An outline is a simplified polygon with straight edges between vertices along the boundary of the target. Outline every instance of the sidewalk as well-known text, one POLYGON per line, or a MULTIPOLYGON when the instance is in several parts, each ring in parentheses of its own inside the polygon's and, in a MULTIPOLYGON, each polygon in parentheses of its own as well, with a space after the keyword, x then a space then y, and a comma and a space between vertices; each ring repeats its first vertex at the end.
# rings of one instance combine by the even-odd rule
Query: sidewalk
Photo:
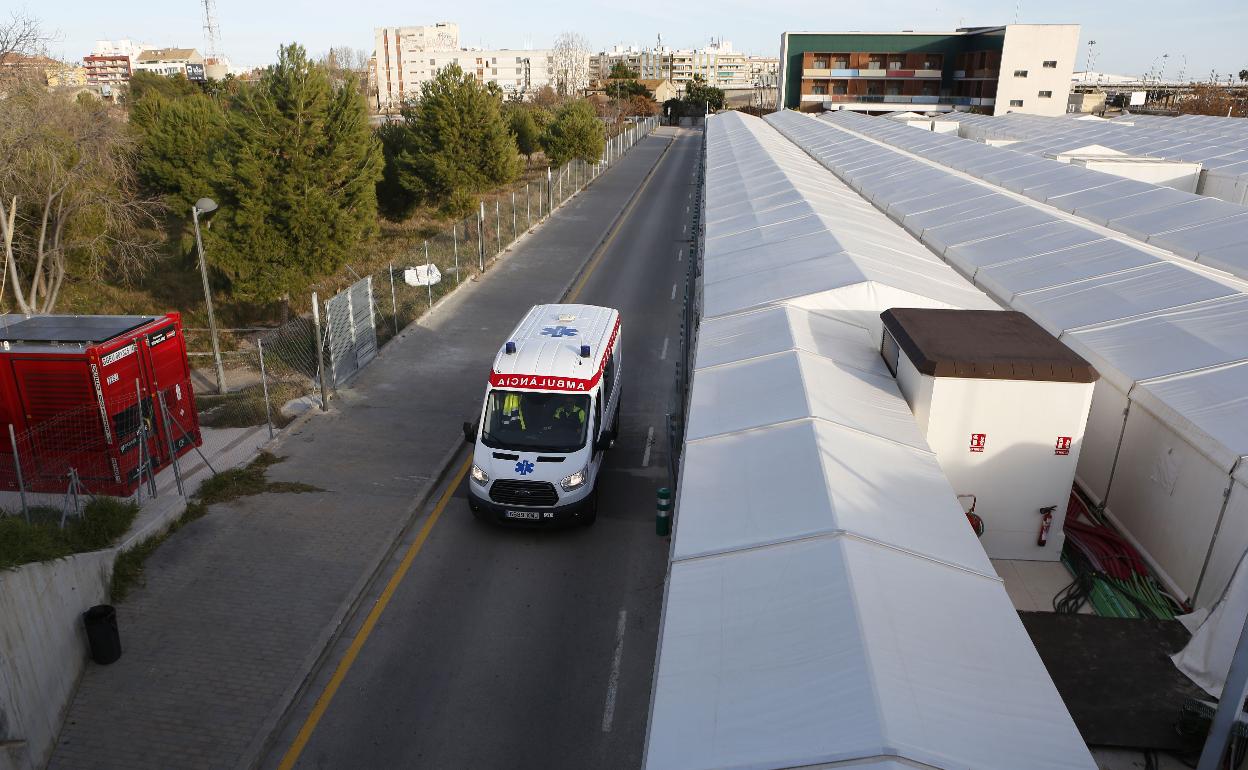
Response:
POLYGON ((319 493, 258 495, 217 507, 170 538, 147 560, 146 583, 117 608, 124 656, 110 667, 89 665, 67 715, 50 768, 249 768, 262 759, 268 738, 379 563, 462 442, 460 424, 477 413, 489 364, 502 338, 531 304, 559 299, 671 140, 664 130, 644 140, 585 191, 569 201, 479 281, 454 294, 402 334, 331 403, 331 412, 308 420, 279 439, 275 453, 288 459, 269 470, 269 480, 305 482, 325 490, 319 493))

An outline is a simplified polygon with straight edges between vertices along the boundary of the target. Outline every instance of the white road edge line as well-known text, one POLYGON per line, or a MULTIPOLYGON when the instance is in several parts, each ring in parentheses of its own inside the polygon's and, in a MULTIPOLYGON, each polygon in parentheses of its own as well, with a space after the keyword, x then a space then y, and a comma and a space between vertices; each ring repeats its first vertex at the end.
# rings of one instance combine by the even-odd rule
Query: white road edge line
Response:
POLYGON ((683 260, 683 248, 682 248, 678 250, 678 262, 683 260))
POLYGON ((670 338, 665 337, 663 344, 661 353, 660 360, 665 360, 667 354, 670 338))
POLYGON ((651 451, 654 441, 654 428, 652 425, 648 431, 642 462, 642 467, 648 467, 650 460, 651 451))
POLYGON ((674 283, 672 289, 670 300, 674 301, 676 294, 677 288, 677 284, 674 283))
POLYGON ((602 732, 611 732, 614 717, 622 657, 627 614, 626 609, 620 609, 617 626, 616 643, 614 650, 609 678, 602 722, 602 732))

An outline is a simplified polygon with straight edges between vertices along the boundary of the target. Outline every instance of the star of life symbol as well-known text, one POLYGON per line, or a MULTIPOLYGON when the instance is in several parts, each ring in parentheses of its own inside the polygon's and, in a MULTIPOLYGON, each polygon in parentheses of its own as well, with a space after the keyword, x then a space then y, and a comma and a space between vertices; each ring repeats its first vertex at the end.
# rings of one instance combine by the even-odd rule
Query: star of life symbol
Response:
POLYGON ((532 473, 534 469, 534 465, 531 461, 525 460, 518 461, 515 466, 515 472, 521 475, 526 475, 532 473))
POLYGON ((544 327, 541 333, 545 336, 551 336, 555 338, 576 336, 579 333, 577 329, 561 325, 553 327, 544 327))

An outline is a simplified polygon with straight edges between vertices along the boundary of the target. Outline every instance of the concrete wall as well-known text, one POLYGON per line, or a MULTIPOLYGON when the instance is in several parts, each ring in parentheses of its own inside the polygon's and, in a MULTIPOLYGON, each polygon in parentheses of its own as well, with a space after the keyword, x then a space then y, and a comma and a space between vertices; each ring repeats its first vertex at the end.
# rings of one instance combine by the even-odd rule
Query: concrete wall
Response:
POLYGON ((116 550, 112 548, 0 572, 0 770, 34 770, 45 765, 54 747, 65 711, 88 659, 88 648, 80 614, 91 606, 106 602, 116 550))
POLYGON ((1066 113, 1070 90, 1071 79, 1080 31, 1079 25, 1007 25, 994 111, 996 115, 1014 112, 1053 116, 1058 116, 1066 113), (1056 61, 1056 67, 1047 68, 1042 65, 1046 61, 1056 61), (1016 77, 1014 73, 1023 70, 1027 71, 1027 77, 1016 77), (1051 91, 1051 97, 1043 98, 1038 95, 1042 91, 1051 91), (1011 100, 1022 100, 1022 106, 1011 106, 1011 100))

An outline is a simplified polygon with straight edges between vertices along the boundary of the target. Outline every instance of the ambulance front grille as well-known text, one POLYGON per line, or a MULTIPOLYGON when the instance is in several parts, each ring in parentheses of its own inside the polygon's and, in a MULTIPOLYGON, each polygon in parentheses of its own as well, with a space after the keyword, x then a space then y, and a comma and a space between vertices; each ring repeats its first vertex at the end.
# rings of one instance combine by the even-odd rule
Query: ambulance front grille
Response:
POLYGON ((490 496, 493 501, 500 504, 522 506, 554 506, 558 501, 558 495, 553 485, 549 482, 542 482, 515 480, 499 480, 494 482, 490 489, 490 496))

